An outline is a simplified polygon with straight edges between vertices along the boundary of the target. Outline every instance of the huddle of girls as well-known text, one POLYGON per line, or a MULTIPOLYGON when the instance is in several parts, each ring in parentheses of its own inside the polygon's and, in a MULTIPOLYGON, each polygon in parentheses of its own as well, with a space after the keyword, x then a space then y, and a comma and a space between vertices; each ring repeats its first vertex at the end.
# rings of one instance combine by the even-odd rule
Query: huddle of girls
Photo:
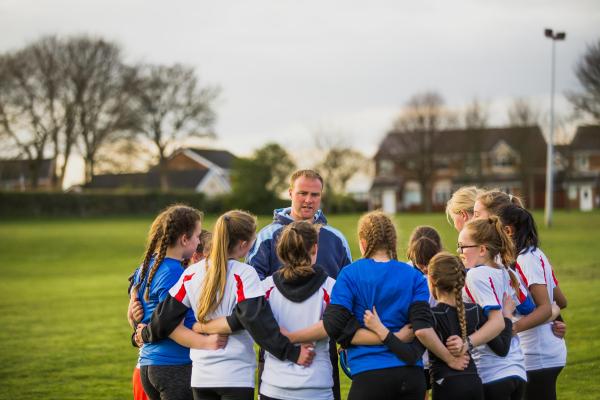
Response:
POLYGON ((277 254, 283 266, 274 274, 261 282, 254 268, 237 260, 245 258, 256 237, 256 217, 241 211, 229 211, 217 219, 208 256, 184 269, 182 261, 192 257, 201 233, 201 213, 187 206, 173 205, 158 216, 152 226, 144 262, 135 274, 129 316, 132 323, 141 321, 134 335, 140 345, 141 382, 149 399, 253 399, 256 362, 254 341, 267 351, 260 389, 260 399, 333 399, 334 374, 329 355, 330 337, 345 351, 352 382, 348 399, 424 399, 430 386, 433 399, 556 399, 555 382, 565 362, 564 324, 553 322, 566 303, 547 258, 538 247, 537 229, 530 214, 507 195, 464 187, 449 200, 447 212, 458 231, 458 257, 443 251, 439 234, 431 227, 418 227, 411 236, 408 252, 409 263, 398 261, 396 228, 390 218, 378 210, 364 215, 358 223, 359 246, 362 258, 342 268, 335 282, 316 262, 318 246, 318 226, 304 220, 286 225, 277 242, 277 254), (134 312, 137 299, 142 309, 134 312))

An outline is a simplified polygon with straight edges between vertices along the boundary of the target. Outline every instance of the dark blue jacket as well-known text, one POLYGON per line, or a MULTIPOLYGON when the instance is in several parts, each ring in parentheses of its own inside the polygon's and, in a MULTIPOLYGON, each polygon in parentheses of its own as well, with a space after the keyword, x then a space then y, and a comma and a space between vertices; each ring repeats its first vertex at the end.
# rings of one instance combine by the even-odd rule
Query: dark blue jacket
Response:
MULTIPOLYGON (((271 275, 280 268, 281 262, 277 256, 276 249, 277 241, 282 229, 293 221, 290 215, 291 208, 274 209, 273 222, 259 231, 257 239, 249 253, 246 262, 255 268, 261 280, 271 275)), ((327 221, 321 210, 318 210, 314 217, 314 223, 322 226, 319 233, 317 260, 316 264, 320 265, 330 277, 336 279, 339 272, 342 268, 352 262, 350 250, 347 241, 341 232, 327 225, 327 221)))

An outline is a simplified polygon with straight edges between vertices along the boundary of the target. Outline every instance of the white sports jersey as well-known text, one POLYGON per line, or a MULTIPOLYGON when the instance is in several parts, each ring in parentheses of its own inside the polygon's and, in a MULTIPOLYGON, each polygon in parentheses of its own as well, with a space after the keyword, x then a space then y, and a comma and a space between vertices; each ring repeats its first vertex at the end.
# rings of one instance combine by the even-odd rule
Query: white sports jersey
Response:
MULTIPOLYGON (((495 268, 487 266, 479 266, 468 270, 463 291, 463 301, 475 303, 482 307, 486 313, 491 310, 501 310, 504 292, 515 298, 515 293, 510 284, 510 277, 505 268, 495 268)), ((484 384, 489 383, 512 376, 516 376, 527 380, 524 364, 524 357, 521 350, 518 336, 513 336, 507 357, 500 357, 491 350, 486 343, 473 349, 471 354, 476 364, 479 376, 484 384)))
MULTIPOLYGON (((225 349, 213 350, 190 349, 190 357, 193 362, 191 387, 254 387, 254 375, 256 364, 252 338, 246 330, 241 330, 230 335, 225 349)), ((237 303, 249 298, 264 296, 258 275, 252 267, 234 260, 228 260, 227 275, 223 300, 214 312, 207 317, 209 319, 231 315, 237 303)), ((185 305, 192 308, 197 315, 197 305, 206 273, 206 260, 202 260, 186 269, 178 281, 170 290, 170 294, 185 305)))
MULTIPOLYGON (((325 338, 315 343, 315 357, 310 367, 303 367, 289 361, 282 361, 265 351, 265 362, 260 392, 269 397, 287 400, 301 400, 305 399, 318 400, 328 400, 333 399, 332 385, 333 387, 332 368, 329 353, 329 339, 325 338)), ((312 325, 322 319, 323 312, 328 304, 335 280, 328 277, 318 290, 311 297, 300 303, 293 302, 285 297, 278 289, 274 283, 272 277, 268 277, 262 282, 266 297, 271 307, 274 316, 280 326, 292 332, 312 325)))
MULTIPOLYGON (((565 366, 567 353, 566 346, 564 339, 556 337, 552 331, 552 322, 547 322, 533 328, 522 332, 518 334, 525 357, 525 366, 527 371, 531 371, 545 368, 549 368, 565 366)), ((519 278, 529 290, 530 285, 539 284, 546 285, 547 292, 551 303, 553 302, 553 290, 557 285, 552 268, 545 254, 539 248, 530 248, 517 257, 516 269, 518 273, 519 278)), ((520 316, 515 319, 520 319, 520 316)))

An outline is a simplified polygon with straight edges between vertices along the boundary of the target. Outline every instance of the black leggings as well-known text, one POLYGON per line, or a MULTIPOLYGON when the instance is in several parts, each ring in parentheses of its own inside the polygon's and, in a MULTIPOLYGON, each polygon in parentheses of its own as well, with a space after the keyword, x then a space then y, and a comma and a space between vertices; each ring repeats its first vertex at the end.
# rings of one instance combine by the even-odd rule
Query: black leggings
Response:
POLYGON ((194 400, 254 400, 254 388, 250 387, 222 387, 220 388, 192 388, 194 400))
POLYGON ((425 382, 423 369, 419 367, 409 366, 404 367, 400 367, 372 370, 357 374, 352 377, 352 383, 348 397, 348 400, 360 400, 364 399, 373 400, 394 400, 398 399, 413 400, 423 400, 425 393, 425 382))
POLYGON ((144 390, 150 400, 193 400, 192 391, 190 387, 192 366, 190 363, 189 365, 175 365, 143 366, 140 367, 140 376, 144 390))
POLYGON ((521 400, 525 392, 525 381, 517 377, 509 377, 489 383, 483 385, 485 400, 521 400))
POLYGON ((556 383, 558 376, 564 367, 557 367, 555 368, 549 368, 531 371, 527 371, 527 375, 528 381, 526 385, 524 400, 556 400, 556 383))
POLYGON ((445 378, 440 385, 434 381, 432 391, 432 400, 452 400, 456 399, 465 400, 484 400, 483 386, 481 380, 477 374, 466 374, 464 375, 456 375, 445 378))

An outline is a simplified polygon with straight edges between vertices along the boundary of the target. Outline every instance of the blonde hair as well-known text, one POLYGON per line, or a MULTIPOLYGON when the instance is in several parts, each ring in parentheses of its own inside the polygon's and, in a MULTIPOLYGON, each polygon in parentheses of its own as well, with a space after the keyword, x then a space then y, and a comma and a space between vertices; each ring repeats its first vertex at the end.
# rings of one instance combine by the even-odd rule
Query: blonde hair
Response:
POLYGON ((298 170, 293 173, 290 178, 290 184, 289 189, 293 189, 295 181, 299 178, 301 177, 305 177, 309 179, 316 179, 320 181, 321 183, 322 189, 324 185, 324 181, 322 177, 317 171, 309 169, 304 169, 302 170, 298 170))
POLYGON ((446 213, 449 223, 452 224, 452 215, 460 213, 462 210, 472 215, 475 202, 477 198, 484 191, 474 186, 466 186, 460 188, 454 192, 452 196, 448 201, 446 207, 446 213))
POLYGON ((246 212, 238 210, 234 210, 221 215, 217 220, 213 231, 212 246, 209 257, 206 263, 207 270, 197 305, 197 320, 200 322, 206 322, 207 316, 213 312, 221 303, 224 295, 227 275, 227 266, 230 253, 240 241, 250 241, 253 237, 256 230, 256 217, 246 212))
POLYGON ((381 211, 372 211, 362 216, 359 221, 358 226, 358 237, 366 242, 364 257, 369 258, 373 256, 376 251, 381 250, 385 250, 390 259, 397 260, 397 238, 395 226, 389 217, 381 211))
POLYGON ((522 200, 518 197, 511 194, 508 194, 497 189, 492 189, 479 194, 477 197, 476 201, 478 201, 487 209, 490 214, 494 215, 498 215, 501 209, 506 206, 511 204, 519 207, 523 208, 523 204, 522 200))
POLYGON ((154 276, 164 259, 168 247, 174 246, 182 235, 186 235, 188 238, 192 236, 196 228, 196 224, 200 222, 202 218, 202 213, 196 209, 185 205, 175 204, 162 211, 154 220, 149 231, 148 242, 140 275, 140 279, 135 287, 136 293, 144 280, 147 280, 144 296, 145 301, 149 301, 149 296, 151 284, 154 276), (153 256, 156 256, 151 268, 149 266, 153 256))
POLYGON ((465 270, 460 258, 447 252, 440 252, 433 257, 428 265, 428 274, 429 280, 434 289, 449 293, 454 295, 456 304, 458 318, 463 342, 467 341, 467 329, 465 311, 462 295, 462 289, 465 284, 465 270))
MULTIPOLYGON (((487 249, 491 260, 494 260, 500 254, 504 269, 514 264, 516 257, 516 250, 513 242, 506 232, 500 220, 496 215, 485 219, 478 219, 469 221, 465 226, 472 240, 478 245, 484 245, 487 249)), ((519 283, 515 275, 507 269, 511 281, 511 285, 517 292, 520 290, 519 283)))
POLYGON ((277 245, 277 254, 282 263, 282 267, 276 272, 281 274, 286 281, 297 279, 297 278, 313 274, 314 270, 312 264, 311 250, 318 242, 318 233, 316 227, 312 224, 305 221, 297 221, 286 226, 283 230, 279 238, 277 245))

